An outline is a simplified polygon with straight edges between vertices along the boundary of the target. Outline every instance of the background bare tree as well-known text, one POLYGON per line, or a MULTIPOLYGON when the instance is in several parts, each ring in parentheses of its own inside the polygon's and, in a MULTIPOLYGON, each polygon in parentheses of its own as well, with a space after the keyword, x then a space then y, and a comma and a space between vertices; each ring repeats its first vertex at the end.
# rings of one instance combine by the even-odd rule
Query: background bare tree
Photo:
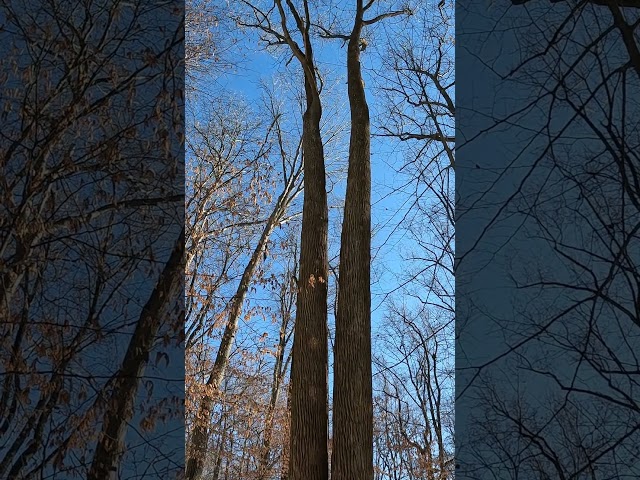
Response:
POLYGON ((430 310, 412 311, 401 305, 390 311, 385 322, 386 334, 380 334, 376 364, 379 370, 376 386, 379 392, 376 396, 375 409, 376 479, 424 479, 441 480, 453 478, 453 323, 449 314, 440 319, 430 310))
POLYGON ((395 273, 396 285, 392 290, 384 292, 385 322, 376 330, 375 343, 375 476, 381 479, 409 479, 414 478, 453 479, 453 340, 455 312, 453 267, 454 263, 454 108, 453 29, 452 16, 453 4, 443 4, 437 9, 418 9, 409 23, 399 30, 388 29, 386 34, 390 37, 385 49, 380 50, 382 64, 377 87, 384 101, 376 119, 375 136, 399 143, 403 157, 395 168, 401 187, 392 193, 403 198, 405 207, 394 212, 393 230, 384 243, 393 242, 393 235, 401 235, 405 245, 400 253, 403 269, 395 273))
MULTIPOLYGON (((487 308, 476 296, 476 308, 505 333, 499 357, 469 363, 462 395, 474 402, 483 421, 477 422, 463 445, 467 452, 459 474, 466 478, 633 478, 639 475, 637 462, 640 412, 637 401, 638 359, 639 224, 637 94, 640 83, 637 55, 639 12, 632 3, 579 1, 557 3, 531 2, 525 7, 510 7, 497 27, 506 26, 519 37, 521 51, 506 57, 513 63, 500 70, 511 91, 525 87, 532 94, 505 103, 507 115, 495 117, 489 133, 505 125, 522 135, 510 147, 513 152, 507 171, 502 167, 479 175, 492 186, 511 181, 510 196, 499 209, 494 209, 474 247, 478 250, 490 247, 495 261, 510 268, 512 284, 518 294, 509 294, 511 315, 487 308), (506 226, 513 232, 508 246, 500 250, 488 243, 491 233, 506 226), (516 248, 529 248, 531 263, 518 264, 516 248)), ((477 197, 465 200, 465 208, 480 208, 496 201, 483 189, 476 190, 477 197)), ((490 41, 494 42, 501 28, 495 28, 490 41)))
POLYGON ((187 210, 190 232, 187 260, 192 263, 197 257, 201 262, 187 265, 192 278, 187 336, 188 355, 193 350, 199 354, 198 344, 208 341, 217 323, 222 323, 224 327, 213 362, 197 394, 194 386, 189 392, 196 397, 189 400, 195 415, 189 429, 187 474, 188 478, 199 478, 204 465, 209 437, 208 428, 215 400, 224 379, 248 293, 254 283, 264 280, 262 266, 267 257, 269 241, 275 229, 288 221, 287 211, 302 189, 302 165, 300 144, 293 144, 292 152, 282 127, 282 112, 271 96, 266 106, 268 114, 262 125, 262 137, 250 136, 252 127, 246 116, 237 117, 223 105, 224 110, 215 112, 206 127, 195 126, 190 146, 193 169, 189 181, 189 197, 187 210), (234 255, 245 260, 238 272, 238 277, 231 282, 234 290, 229 298, 220 302, 221 287, 226 282, 234 255), (265 179, 274 169, 274 164, 281 170, 276 199, 272 199, 273 190, 265 179), (260 203, 267 212, 265 219, 255 219, 261 212, 260 203), (251 159, 242 158, 252 149, 255 156, 251 159), (273 149, 276 153, 277 161, 268 161, 273 149), (211 260, 215 260, 211 274, 207 273, 211 260), (246 255, 242 248, 246 245, 250 253, 246 255))
MULTIPOLYGON (((181 392, 171 386, 171 377, 181 377, 182 359, 174 360, 180 351, 181 304, 171 295, 155 303, 154 327, 136 331, 146 314, 143 306, 151 301, 165 264, 171 255, 182 224, 181 83, 182 10, 169 3, 150 6, 142 3, 105 0, 96 2, 4 2, 0 5, 3 85, 0 175, 0 353, 0 476, 7 478, 31 478, 57 475, 86 477, 94 461, 106 460, 114 474, 145 476, 150 463, 167 478, 175 477, 182 448, 174 433, 182 424, 181 392), (118 440, 108 445, 109 423, 120 407, 109 400, 119 395, 126 403, 128 425, 117 422, 118 440), (139 348, 133 380, 121 368, 128 346, 139 348), (160 372, 153 361, 157 353, 173 365, 160 372), (158 450, 141 462, 139 457, 159 447, 164 459, 157 461, 158 450), (157 27, 158 34, 150 35, 147 26, 157 27), (98 441, 103 454, 94 455, 98 441), (141 417, 141 408, 154 414, 141 417), (174 420, 162 426, 161 418, 174 420)), ((177 276, 165 280, 175 286, 177 276)))

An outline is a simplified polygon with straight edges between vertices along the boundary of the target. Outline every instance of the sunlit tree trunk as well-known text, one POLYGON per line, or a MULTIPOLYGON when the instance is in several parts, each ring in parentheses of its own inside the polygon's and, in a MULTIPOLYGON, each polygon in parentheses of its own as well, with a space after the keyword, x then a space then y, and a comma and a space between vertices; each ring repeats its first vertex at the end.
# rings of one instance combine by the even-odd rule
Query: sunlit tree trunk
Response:
POLYGON ((362 1, 358 1, 358 7, 354 27, 349 39, 347 56, 348 94, 351 113, 351 126, 348 173, 341 241, 335 340, 332 475, 332 480, 373 480, 373 426, 371 344, 371 295, 370 291, 371 207, 370 127, 369 112, 361 73, 360 56, 360 36, 364 22, 362 1))

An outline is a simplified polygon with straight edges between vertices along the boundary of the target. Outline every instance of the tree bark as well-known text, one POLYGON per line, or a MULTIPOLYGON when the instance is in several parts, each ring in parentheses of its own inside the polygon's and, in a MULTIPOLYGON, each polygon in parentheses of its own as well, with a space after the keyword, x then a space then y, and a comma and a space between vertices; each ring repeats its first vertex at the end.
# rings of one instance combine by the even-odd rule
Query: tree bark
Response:
POLYGON ((162 311, 183 279, 184 266, 183 262, 185 233, 184 228, 162 273, 155 288, 143 309, 121 367, 115 376, 115 382, 103 419, 102 430, 94 456, 87 480, 104 480, 112 478, 118 478, 117 473, 119 462, 124 449, 124 442, 128 423, 133 415, 133 407, 139 384, 163 318, 162 311))
POLYGON ((281 23, 276 32, 267 15, 255 6, 251 6, 259 23, 247 25, 260 29, 274 40, 275 44, 286 44, 303 69, 306 107, 303 117, 302 145, 304 172, 304 199, 303 203, 299 277, 292 355, 290 392, 291 412, 289 454, 287 476, 288 480, 328 480, 328 386, 327 278, 328 274, 328 213, 323 146, 320 125, 322 113, 320 94, 321 83, 314 62, 310 32, 311 28, 311 11, 308 0, 302 0, 300 12, 292 0, 273 0, 281 23), (289 30, 288 19, 292 19, 302 41, 300 46, 292 37, 289 30))
POLYGON ((371 302, 370 285, 371 213, 370 120, 361 72, 360 57, 360 36, 363 25, 363 10, 362 1, 358 0, 358 8, 353 29, 349 39, 347 55, 348 92, 351 115, 351 125, 348 172, 343 223, 342 227, 336 320, 334 367, 332 480, 373 480, 373 425, 371 343, 371 302))
MULTIPOLYGON (((288 479, 293 480, 328 480, 328 450, 327 446, 328 418, 327 400, 328 396, 327 378, 328 372, 327 291, 328 263, 328 212, 325 179, 324 154, 320 131, 321 108, 319 95, 315 85, 305 78, 307 105, 303 120, 304 190, 298 291, 291 371, 291 428, 288 479)), ((314 71, 309 48, 307 45, 306 57, 311 66, 306 71, 314 71)))
POLYGON ((304 191, 298 288, 292 357, 290 390, 291 412, 289 458, 287 476, 288 480, 328 480, 328 352, 327 309, 328 254, 328 212, 323 145, 320 124, 322 112, 319 85, 310 36, 311 21, 309 3, 303 0, 304 14, 300 15, 291 1, 287 0, 286 4, 302 37, 303 50, 290 36, 286 20, 287 16, 281 0, 274 0, 280 15, 284 40, 300 63, 304 73, 306 108, 303 118, 302 146, 304 170, 304 191))

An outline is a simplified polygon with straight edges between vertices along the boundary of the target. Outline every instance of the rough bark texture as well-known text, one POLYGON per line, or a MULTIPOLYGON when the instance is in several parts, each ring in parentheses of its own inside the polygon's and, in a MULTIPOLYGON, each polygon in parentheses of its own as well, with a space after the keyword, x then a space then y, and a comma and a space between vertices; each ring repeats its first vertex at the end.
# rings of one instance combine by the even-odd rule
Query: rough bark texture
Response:
POLYGON ((314 77, 309 45, 307 45, 306 57, 311 67, 305 68, 307 105, 303 120, 304 194, 296 318, 291 367, 291 424, 288 478, 292 480, 328 480, 328 415, 327 402, 328 394, 327 379, 328 357, 327 310, 328 246, 328 212, 325 179, 324 154, 320 131, 321 107, 316 85, 310 83, 308 77, 314 77))
POLYGON ((152 294, 144 307, 129 345, 121 367, 115 376, 114 384, 103 419, 102 432, 93 459, 87 480, 103 480, 118 477, 118 467, 121 456, 124 451, 124 443, 127 426, 133 415, 133 407, 141 377, 143 374, 163 318, 162 311, 181 285, 184 269, 184 248, 185 232, 183 227, 182 232, 152 294))
POLYGON ((347 55, 348 91, 351 114, 351 125, 348 174, 343 225, 342 224, 335 341, 334 367, 332 480, 373 480, 373 427, 371 345, 371 306, 370 283, 371 216, 370 128, 369 113, 361 74, 359 38, 362 27, 362 1, 359 6, 354 28, 350 37, 347 55))

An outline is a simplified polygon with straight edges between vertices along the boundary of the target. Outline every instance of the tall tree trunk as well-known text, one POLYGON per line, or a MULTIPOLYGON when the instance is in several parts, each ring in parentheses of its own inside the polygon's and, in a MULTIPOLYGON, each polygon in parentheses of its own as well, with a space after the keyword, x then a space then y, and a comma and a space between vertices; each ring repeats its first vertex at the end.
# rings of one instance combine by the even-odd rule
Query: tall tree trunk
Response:
POLYGON ((321 82, 314 62, 310 32, 312 25, 309 1, 273 0, 280 19, 277 33, 267 17, 261 12, 258 17, 258 24, 250 24, 271 36, 277 44, 286 44, 303 69, 306 101, 306 108, 303 118, 302 146, 304 170, 304 192, 298 289, 292 358, 290 391, 291 411, 289 453, 287 476, 289 480, 328 480, 328 386, 327 278, 328 274, 328 213, 323 146, 320 125, 322 111, 320 97, 321 82), (292 38, 289 28, 291 19, 301 38, 301 44, 292 38))
POLYGON ((327 294, 328 260, 328 211, 325 178, 324 153, 320 130, 321 108, 319 95, 315 84, 310 83, 309 76, 315 82, 309 44, 306 44, 306 58, 310 65, 305 68, 305 88, 307 96, 307 106, 303 120, 304 194, 298 290, 291 372, 291 424, 288 479, 293 480, 328 480, 328 454, 327 443, 328 421, 327 401, 328 395, 327 379, 328 371, 327 294))
POLYGON ((335 341, 334 367, 332 480, 373 480, 373 422, 371 348, 371 305, 370 282, 371 214, 370 121, 361 72, 360 57, 360 35, 363 24, 363 12, 362 1, 358 0, 358 8, 353 30, 349 39, 347 54, 348 94, 351 113, 351 124, 348 174, 341 242, 335 341))
POLYGON ((117 471, 121 455, 124 451, 126 428, 133 415, 133 407, 139 384, 163 318, 162 311, 172 297, 172 292, 180 285, 184 270, 184 250, 185 232, 184 227, 179 238, 151 296, 144 307, 121 366, 115 377, 115 382, 104 414, 101 434, 87 478, 89 480, 104 480, 112 478, 118 478, 117 471))

